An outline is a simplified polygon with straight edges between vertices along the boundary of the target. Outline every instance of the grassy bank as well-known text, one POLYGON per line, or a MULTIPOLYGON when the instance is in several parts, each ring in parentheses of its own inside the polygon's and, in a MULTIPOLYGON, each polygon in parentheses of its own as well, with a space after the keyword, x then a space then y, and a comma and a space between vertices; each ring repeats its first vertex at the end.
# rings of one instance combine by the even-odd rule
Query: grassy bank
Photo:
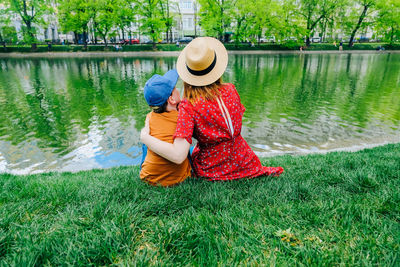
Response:
MULTIPOLYGON (((46 45, 38 45, 36 50, 33 52, 30 46, 15 46, 0 47, 0 52, 6 53, 15 52, 23 53, 36 52, 100 52, 104 51, 127 52, 150 51, 154 51, 151 44, 139 44, 135 45, 128 45, 122 46, 122 50, 117 51, 113 45, 106 46, 102 45, 90 45, 85 48, 83 45, 54 45, 50 48, 46 45)), ((262 43, 262 44, 251 46, 248 44, 225 44, 225 47, 229 50, 233 51, 250 50, 285 51, 292 50, 299 50, 299 44, 280 44, 262 43)), ((400 44, 372 43, 357 43, 351 48, 346 45, 342 46, 344 50, 376 50, 379 46, 383 46, 387 50, 400 50, 400 44)), ((304 50, 319 51, 323 51, 338 50, 338 46, 334 46, 333 44, 313 44, 304 50)), ((184 45, 178 47, 174 44, 158 44, 156 47, 156 51, 179 51, 183 49, 184 45)))
POLYGON ((261 265, 357 265, 399 266, 400 260, 400 143, 356 152, 336 152, 325 155, 285 156, 262 159, 265 165, 280 165, 285 167, 285 173, 279 178, 262 177, 254 179, 220 183, 215 183, 191 179, 178 186, 171 188, 151 187, 138 180, 138 167, 124 167, 75 173, 56 173, 22 176, 0 174, 0 265, 105 265, 114 264, 187 265, 222 265, 230 266, 234 264, 261 265))

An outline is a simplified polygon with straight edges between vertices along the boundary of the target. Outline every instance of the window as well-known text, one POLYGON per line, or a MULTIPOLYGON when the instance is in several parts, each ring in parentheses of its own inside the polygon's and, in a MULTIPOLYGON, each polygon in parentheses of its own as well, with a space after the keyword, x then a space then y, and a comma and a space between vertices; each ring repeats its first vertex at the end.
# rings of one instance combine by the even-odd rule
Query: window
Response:
POLYGON ((183 27, 187 29, 193 28, 193 18, 183 18, 183 27))
POLYGON ((186 9, 191 9, 192 7, 192 2, 188 0, 183 0, 181 3, 181 8, 186 9))

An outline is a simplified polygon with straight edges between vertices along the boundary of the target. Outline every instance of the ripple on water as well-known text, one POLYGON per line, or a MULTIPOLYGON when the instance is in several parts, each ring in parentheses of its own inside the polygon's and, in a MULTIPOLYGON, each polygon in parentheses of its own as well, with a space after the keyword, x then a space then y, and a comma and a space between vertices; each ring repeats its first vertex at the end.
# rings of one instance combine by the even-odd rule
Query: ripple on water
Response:
MULTIPOLYGON (((0 168, 0 172, 29 173, 44 171, 76 171, 86 169, 138 164, 141 157, 141 145, 139 139, 139 131, 143 127, 146 114, 149 110, 143 96, 143 85, 155 73, 162 74, 174 66, 176 58, 159 58, 71 59, 0 59, 0 168)), ((287 154, 322 153, 339 150, 353 150, 400 141, 400 79, 400 55, 355 54, 351 55, 240 55, 230 56, 228 68, 223 78, 227 82, 234 81, 246 110, 244 115, 242 135, 259 156, 287 154)), ((178 87, 183 88, 180 80, 178 87)))

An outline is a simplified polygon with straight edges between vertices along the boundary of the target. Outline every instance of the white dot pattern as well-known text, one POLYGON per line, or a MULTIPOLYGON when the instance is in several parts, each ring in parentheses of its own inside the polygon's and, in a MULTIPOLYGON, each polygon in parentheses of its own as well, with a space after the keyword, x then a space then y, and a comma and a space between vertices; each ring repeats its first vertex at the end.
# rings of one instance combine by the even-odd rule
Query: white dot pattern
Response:
POLYGON ((242 119, 245 108, 241 103, 239 95, 236 90, 234 85, 229 83, 224 85, 220 88, 221 98, 225 104, 231 117, 234 130, 234 137, 232 138, 229 131, 218 104, 216 100, 208 101, 201 97, 193 106, 184 98, 179 107, 179 113, 176 131, 174 137, 184 138, 191 144, 193 136, 198 142, 192 154, 193 165, 197 176, 207 178, 210 180, 230 180, 244 178, 251 178, 264 175, 269 175, 278 176, 283 172, 283 167, 264 167, 258 158, 241 135, 242 119))

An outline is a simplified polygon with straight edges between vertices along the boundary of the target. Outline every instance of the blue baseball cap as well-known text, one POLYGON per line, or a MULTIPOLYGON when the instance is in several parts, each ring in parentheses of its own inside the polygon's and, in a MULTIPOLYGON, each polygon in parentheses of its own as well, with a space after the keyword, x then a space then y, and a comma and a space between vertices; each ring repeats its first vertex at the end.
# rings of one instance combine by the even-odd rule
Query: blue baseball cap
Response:
POLYGON ((151 77, 146 83, 144 89, 144 96, 149 106, 162 106, 168 99, 176 85, 179 76, 175 68, 169 71, 162 76, 156 74, 151 77))

